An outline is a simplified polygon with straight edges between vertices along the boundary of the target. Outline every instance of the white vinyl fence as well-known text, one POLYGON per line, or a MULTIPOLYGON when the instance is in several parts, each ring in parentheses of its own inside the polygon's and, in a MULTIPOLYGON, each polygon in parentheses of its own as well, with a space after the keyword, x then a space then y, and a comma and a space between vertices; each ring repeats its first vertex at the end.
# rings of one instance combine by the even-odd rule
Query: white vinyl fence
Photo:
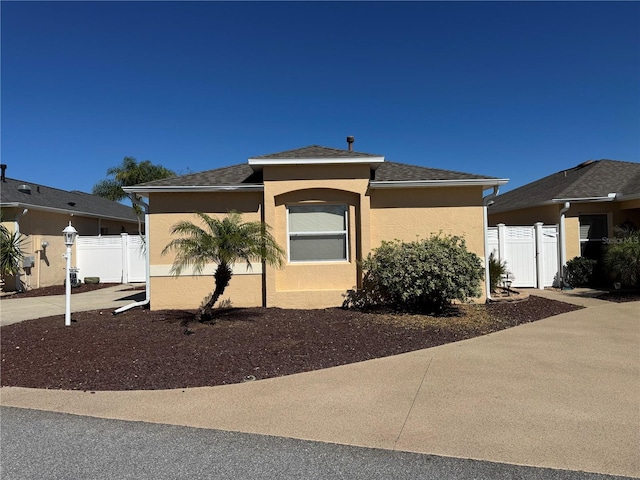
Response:
POLYGON ((559 268, 558 259, 558 225, 545 226, 541 222, 531 226, 507 226, 503 224, 488 228, 488 237, 489 253, 493 252, 495 258, 506 262, 506 267, 513 281, 512 286, 517 287, 532 287, 541 289, 557 284, 559 268))
POLYGON ((101 283, 133 283, 146 281, 146 271, 144 246, 141 236, 135 235, 122 234, 117 236, 78 236, 76 240, 76 266, 79 270, 78 275, 81 280, 87 277, 99 277, 101 283))

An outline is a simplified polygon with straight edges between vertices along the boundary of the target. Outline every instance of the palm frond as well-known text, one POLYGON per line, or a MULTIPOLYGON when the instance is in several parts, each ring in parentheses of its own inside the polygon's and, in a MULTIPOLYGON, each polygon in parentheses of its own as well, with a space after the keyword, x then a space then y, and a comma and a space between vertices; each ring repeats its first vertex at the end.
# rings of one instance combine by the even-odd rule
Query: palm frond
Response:
POLYGON ((240 261, 244 261, 250 269, 252 261, 260 261, 279 266, 283 264, 284 251, 269 232, 269 227, 261 222, 243 222, 240 214, 236 212, 231 212, 221 220, 198 211, 196 215, 202 225, 189 221, 182 221, 175 224, 171 230, 172 235, 182 236, 173 240, 162 250, 163 255, 175 250, 176 254, 172 268, 172 274, 179 275, 185 268, 193 266, 195 273, 201 273, 207 263, 230 266, 240 261))

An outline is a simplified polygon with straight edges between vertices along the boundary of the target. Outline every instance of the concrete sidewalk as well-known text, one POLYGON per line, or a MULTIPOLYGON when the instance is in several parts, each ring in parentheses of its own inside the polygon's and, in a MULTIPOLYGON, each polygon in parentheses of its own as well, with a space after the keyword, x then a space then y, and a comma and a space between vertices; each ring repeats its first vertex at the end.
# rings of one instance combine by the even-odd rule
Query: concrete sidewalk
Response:
POLYGON ((0 389, 1 405, 56 411, 98 417, 181 425, 244 432, 526 465, 640 477, 640 302, 622 304, 609 303, 569 313, 473 339, 401 355, 297 375, 235 385, 165 391, 99 392, 56 391, 7 387, 0 389))
MULTIPOLYGON (((20 321, 56 315, 64 315, 66 298, 64 295, 18 298, 3 297, 0 301, 0 326, 9 325, 20 321)), ((135 287, 144 286, 144 284, 123 284, 105 288, 83 293, 71 293, 71 312, 75 312, 99 309, 115 309, 133 302, 143 300, 145 296, 144 290, 130 290, 135 287)))

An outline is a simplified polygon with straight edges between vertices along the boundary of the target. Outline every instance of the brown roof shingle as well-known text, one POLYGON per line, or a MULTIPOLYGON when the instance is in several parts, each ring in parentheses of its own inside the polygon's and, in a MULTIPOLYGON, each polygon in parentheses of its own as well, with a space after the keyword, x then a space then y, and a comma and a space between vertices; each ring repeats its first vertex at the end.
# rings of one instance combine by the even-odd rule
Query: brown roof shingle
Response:
MULTIPOLYGON (((150 187, 190 187, 260 185, 263 183, 262 171, 254 171, 248 162, 206 171, 144 183, 137 186, 150 187)), ((380 163, 372 173, 371 181, 401 181, 491 179, 495 177, 425 167, 388 161, 380 163)), ((382 158, 380 155, 329 148, 316 145, 256 157, 251 159, 289 159, 322 158, 352 158, 356 157, 369 158, 382 158)))
POLYGON ((315 145, 305 147, 254 157, 251 158, 255 159, 294 159, 317 158, 352 158, 381 157, 381 155, 332 148, 315 145))
POLYGON ((432 180, 456 180, 479 179, 490 179, 494 177, 480 175, 462 172, 431 168, 395 162, 386 161, 380 164, 374 173, 373 181, 409 181, 432 180))

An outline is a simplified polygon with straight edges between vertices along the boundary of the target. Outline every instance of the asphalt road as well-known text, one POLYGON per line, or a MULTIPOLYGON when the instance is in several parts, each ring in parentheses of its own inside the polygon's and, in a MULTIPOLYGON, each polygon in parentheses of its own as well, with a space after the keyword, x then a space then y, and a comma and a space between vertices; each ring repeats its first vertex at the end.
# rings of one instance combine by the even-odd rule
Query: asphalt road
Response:
POLYGON ((80 479, 205 479, 319 479, 326 480, 341 479, 368 480, 387 479, 482 480, 511 479, 534 480, 546 479, 573 480, 619 479, 623 477, 529 467, 384 450, 362 448, 282 438, 158 424, 102 419, 50 412, 6 407, 0 409, 0 476, 3 480, 80 479))

